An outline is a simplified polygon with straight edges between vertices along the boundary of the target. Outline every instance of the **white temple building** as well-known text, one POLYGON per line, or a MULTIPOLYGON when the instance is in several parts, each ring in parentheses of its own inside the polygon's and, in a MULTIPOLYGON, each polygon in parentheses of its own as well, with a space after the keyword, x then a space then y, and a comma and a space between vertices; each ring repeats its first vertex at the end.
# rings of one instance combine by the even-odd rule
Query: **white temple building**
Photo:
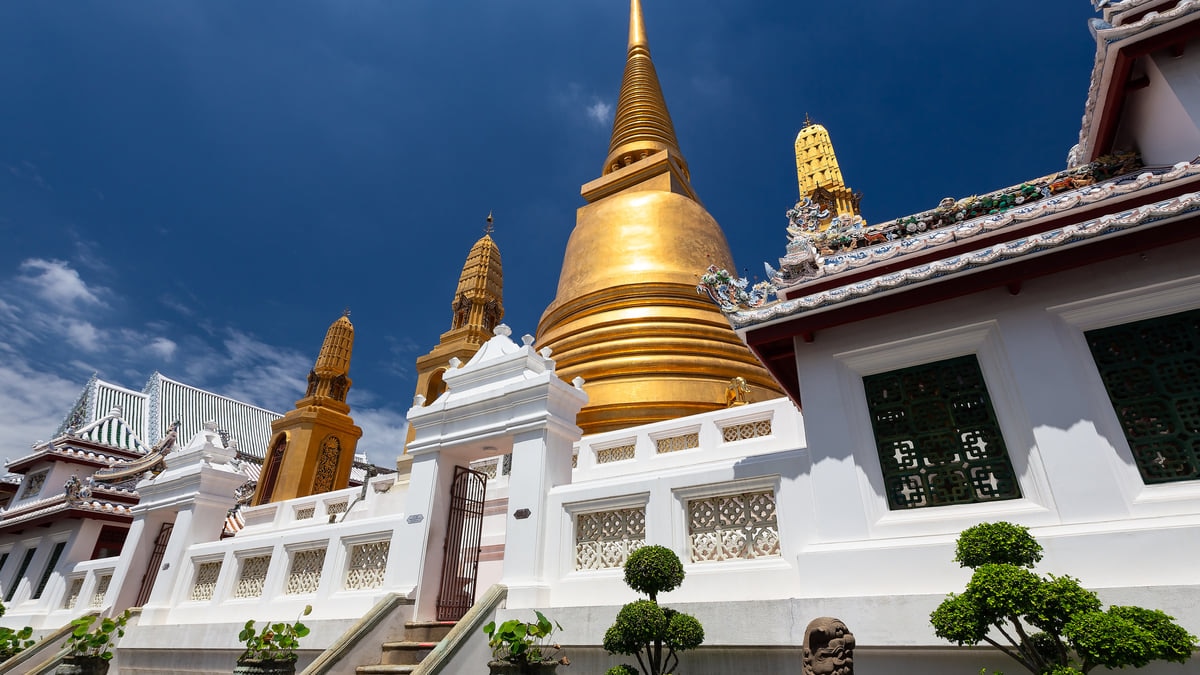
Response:
MULTIPOLYGON (((1194 634, 1200 631, 1200 122, 1200 0, 1095 0, 1097 53, 1080 138, 1064 171, 966 200, 948 199, 929 211, 863 228, 817 232, 803 203, 794 211, 771 294, 714 271, 705 290, 787 396, 586 436, 576 422, 589 397, 586 380, 560 378, 554 353, 501 324, 468 361, 449 360, 436 399, 418 396, 408 415, 412 433, 395 475, 367 477, 361 486, 248 507, 236 535, 222 538, 220 526, 234 490, 245 481, 233 451, 213 426, 181 433, 161 472, 136 483, 137 505, 124 507, 120 493, 102 495, 130 533, 119 555, 88 559, 74 554, 83 536, 47 530, 31 556, 28 532, 0 540, 0 590, 16 593, 3 626, 58 627, 85 608, 106 612, 142 607, 116 654, 119 674, 228 673, 240 651, 236 635, 247 619, 291 620, 312 604, 297 673, 484 673, 489 653, 480 628, 492 619, 531 618, 538 609, 564 626, 556 635, 579 673, 600 673, 622 661, 599 647, 620 606, 635 599, 620 568, 631 551, 648 543, 668 546, 684 561, 686 580, 659 600, 698 618, 705 628, 705 646, 681 656, 681 670, 690 674, 799 672, 805 627, 814 617, 838 616, 854 631, 858 672, 929 675, 1012 669, 997 650, 952 647, 934 635, 928 614, 971 574, 953 562, 957 533, 979 522, 1005 520, 1028 526, 1047 551, 1038 571, 1076 577, 1108 603, 1161 608, 1194 634), (57 555, 74 561, 56 576, 41 576, 57 555)), ((135 418, 99 417, 18 465, 62 484, 67 460, 110 448, 144 455, 165 430, 148 407, 135 418), (94 437, 105 424, 130 430, 94 437)), ((34 672, 54 651, 47 648, 8 663, 9 673, 34 672)), ((1200 673, 1196 662, 1151 666, 1141 673, 1200 673)), ((21 493, 0 519, 31 505, 21 493)))

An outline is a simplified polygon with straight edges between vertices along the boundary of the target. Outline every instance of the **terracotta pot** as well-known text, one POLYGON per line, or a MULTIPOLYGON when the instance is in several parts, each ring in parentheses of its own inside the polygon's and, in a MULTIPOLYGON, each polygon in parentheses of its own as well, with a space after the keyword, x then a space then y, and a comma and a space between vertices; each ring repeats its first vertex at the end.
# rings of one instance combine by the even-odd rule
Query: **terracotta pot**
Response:
POLYGON ((237 675, 295 675, 295 660, 277 660, 261 661, 248 659, 238 661, 233 673, 237 675))
POLYGON ((559 662, 544 662, 525 664, 516 664, 504 661, 492 661, 488 663, 490 671, 490 675, 551 675, 555 673, 559 662))
POLYGON ((110 662, 97 656, 68 656, 55 668, 54 675, 107 675, 110 662))

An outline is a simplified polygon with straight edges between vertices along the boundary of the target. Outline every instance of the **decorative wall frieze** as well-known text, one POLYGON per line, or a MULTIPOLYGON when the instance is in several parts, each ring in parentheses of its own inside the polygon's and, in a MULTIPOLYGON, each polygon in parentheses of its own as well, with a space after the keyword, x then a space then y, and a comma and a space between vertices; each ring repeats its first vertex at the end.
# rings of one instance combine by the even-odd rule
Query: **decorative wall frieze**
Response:
MULTIPOLYGON (((727 317, 736 328, 768 321, 800 312, 836 304, 882 291, 889 290, 998 263, 1029 254, 1150 225, 1160 220, 1200 210, 1200 192, 1193 192, 1169 199, 1003 243, 929 263, 923 264, 763 307, 727 313, 727 317)), ((1002 214, 979 223, 968 223, 960 230, 931 233, 927 238, 899 243, 897 247, 905 246, 927 248, 962 238, 960 232, 970 236, 989 229, 997 229, 1012 221, 1004 218, 1010 214, 1002 214)), ((1085 199, 1080 193, 1037 205, 1038 210, 1046 208, 1064 210, 1078 206, 1085 199)), ((881 260, 900 254, 886 246, 876 251, 863 251, 862 255, 881 260)), ((1200 165, 1177 165, 1176 170, 1192 174, 1200 171, 1200 165)), ((1151 180, 1146 173, 1137 180, 1151 180)), ((1099 190, 1107 192, 1106 186, 1094 186, 1099 190)))

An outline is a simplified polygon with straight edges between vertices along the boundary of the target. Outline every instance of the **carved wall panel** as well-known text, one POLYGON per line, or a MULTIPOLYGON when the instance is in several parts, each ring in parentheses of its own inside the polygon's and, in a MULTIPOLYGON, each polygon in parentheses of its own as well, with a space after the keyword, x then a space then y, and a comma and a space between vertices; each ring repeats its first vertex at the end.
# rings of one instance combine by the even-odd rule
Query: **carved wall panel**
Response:
POLYGON ((383 584, 390 546, 390 541, 385 540, 355 545, 351 548, 350 560, 346 573, 345 588, 353 590, 376 588, 383 584))
POLYGON ((202 563, 197 566, 196 577, 190 595, 191 601, 207 601, 213 598, 216 586, 222 567, 222 561, 212 561, 202 563))
POLYGON ((698 432, 690 433, 656 440, 656 450, 660 454, 690 449, 699 447, 699 436, 698 432))
POLYGON ((759 558, 781 555, 774 491, 766 490, 693 499, 687 502, 689 536, 692 562, 700 562, 759 558))
POLYGON ((240 572, 238 581, 234 591, 233 598, 252 598, 261 597, 271 560, 271 554, 259 556, 247 557, 242 559, 240 572))
POLYGON ((645 507, 637 507, 587 513, 578 513, 576 519, 575 569, 601 569, 622 567, 632 552, 645 544, 645 507))
POLYGON ((308 594, 315 593, 318 589, 326 556, 326 548, 301 550, 293 553, 291 567, 289 572, 285 594, 308 594))
POLYGON ((727 443, 754 438, 768 436, 772 434, 772 419, 766 419, 723 427, 722 430, 723 441, 727 443))

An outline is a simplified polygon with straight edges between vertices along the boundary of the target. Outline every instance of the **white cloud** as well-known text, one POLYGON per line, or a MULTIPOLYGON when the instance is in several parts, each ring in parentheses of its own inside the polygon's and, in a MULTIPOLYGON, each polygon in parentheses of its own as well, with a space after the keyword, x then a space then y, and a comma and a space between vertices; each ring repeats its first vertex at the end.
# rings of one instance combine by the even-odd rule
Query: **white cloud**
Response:
POLYGON ((151 341, 147 348, 150 353, 166 361, 172 360, 175 354, 178 345, 173 341, 164 337, 158 337, 151 341))
POLYGON ((83 281, 79 274, 64 261, 33 258, 21 262, 20 269, 24 274, 17 279, 23 283, 33 287, 34 292, 38 297, 62 308, 74 308, 81 305, 104 306, 98 294, 83 281))
POLYGON ((70 319, 63 324, 63 332, 67 340, 72 344, 88 352, 96 352, 102 349, 103 344, 101 331, 90 322, 70 319))
POLYGON ((20 359, 6 360, 0 366, 0 410, 4 411, 5 424, 0 425, 0 458, 15 459, 28 453, 31 445, 38 440, 48 440, 69 411, 81 391, 84 380, 72 381, 55 374, 39 371, 20 359))
POLYGON ((589 118, 601 125, 606 125, 612 122, 613 105, 597 99, 591 105, 586 106, 586 111, 589 118))
POLYGON ((357 452, 366 454, 370 463, 394 469, 397 458, 402 454, 406 439, 408 426, 404 415, 388 409, 352 409, 350 413, 356 424, 362 428, 364 433, 357 446, 357 452))
POLYGON ((567 111, 573 116, 578 115, 589 124, 593 124, 600 128, 611 124, 614 110, 613 104, 592 93, 587 93, 582 85, 578 83, 569 83, 565 88, 557 90, 552 94, 551 98, 554 103, 567 111))

